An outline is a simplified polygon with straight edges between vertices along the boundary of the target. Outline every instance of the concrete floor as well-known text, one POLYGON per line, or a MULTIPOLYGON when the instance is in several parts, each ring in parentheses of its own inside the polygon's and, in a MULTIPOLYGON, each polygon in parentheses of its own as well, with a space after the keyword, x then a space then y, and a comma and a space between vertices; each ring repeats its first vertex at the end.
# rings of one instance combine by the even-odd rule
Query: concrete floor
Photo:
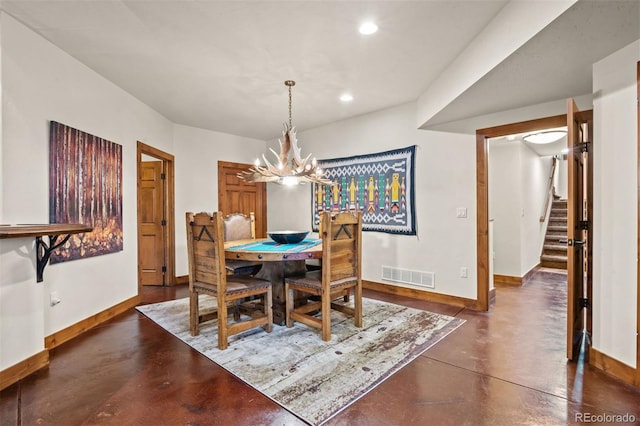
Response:
MULTIPOLYGON (((479 312, 368 291, 365 296, 455 316, 467 320, 463 325, 359 400, 328 421, 327 425, 541 425, 580 424, 587 416, 631 414, 640 424, 640 389, 626 384, 584 363, 567 363, 565 356, 566 274, 543 270, 537 272, 521 287, 500 287, 490 312, 479 312)), ((2 425, 296 425, 304 423, 272 401, 239 380, 133 309, 51 351, 50 365, 0 392, 0 421, 2 425)), ((182 286, 175 288, 144 288, 141 298, 146 304, 188 295, 188 289, 182 286)))

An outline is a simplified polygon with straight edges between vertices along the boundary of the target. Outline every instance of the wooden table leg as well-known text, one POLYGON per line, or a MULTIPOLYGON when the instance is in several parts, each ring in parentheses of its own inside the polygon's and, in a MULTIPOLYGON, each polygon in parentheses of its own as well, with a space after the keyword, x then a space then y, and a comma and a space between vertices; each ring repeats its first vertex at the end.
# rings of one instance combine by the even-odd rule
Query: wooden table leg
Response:
POLYGON ((304 260, 290 260, 288 261, 275 261, 263 262, 262 268, 256 275, 256 277, 268 280, 272 283, 272 290, 273 298, 272 302, 273 314, 273 323, 280 325, 284 325, 285 321, 285 308, 284 277, 289 276, 303 275, 306 271, 306 265, 304 260))

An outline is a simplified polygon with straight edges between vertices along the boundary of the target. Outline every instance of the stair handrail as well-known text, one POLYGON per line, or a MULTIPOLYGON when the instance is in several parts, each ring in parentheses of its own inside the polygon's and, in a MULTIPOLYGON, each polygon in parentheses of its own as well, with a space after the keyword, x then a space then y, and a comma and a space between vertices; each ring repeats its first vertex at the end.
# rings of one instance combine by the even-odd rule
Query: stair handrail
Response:
POLYGON ((554 156, 552 160, 551 170, 549 178, 548 183, 545 200, 541 216, 540 217, 540 222, 545 222, 547 214, 549 210, 549 204, 552 197, 553 189, 554 189, 553 182, 555 172, 557 163, 557 158, 554 156))

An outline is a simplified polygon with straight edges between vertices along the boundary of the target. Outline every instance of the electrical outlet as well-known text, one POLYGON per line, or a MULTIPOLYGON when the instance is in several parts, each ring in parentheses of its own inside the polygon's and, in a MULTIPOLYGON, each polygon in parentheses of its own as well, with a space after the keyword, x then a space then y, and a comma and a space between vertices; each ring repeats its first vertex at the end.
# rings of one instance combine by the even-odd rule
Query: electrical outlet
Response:
POLYGON ((460 277, 463 278, 467 278, 468 276, 468 268, 466 267, 461 267, 460 270, 460 277))
POLYGON ((60 303, 61 303, 61 299, 58 296, 57 292, 53 291, 55 292, 51 292, 50 297, 50 306, 53 307, 60 303))

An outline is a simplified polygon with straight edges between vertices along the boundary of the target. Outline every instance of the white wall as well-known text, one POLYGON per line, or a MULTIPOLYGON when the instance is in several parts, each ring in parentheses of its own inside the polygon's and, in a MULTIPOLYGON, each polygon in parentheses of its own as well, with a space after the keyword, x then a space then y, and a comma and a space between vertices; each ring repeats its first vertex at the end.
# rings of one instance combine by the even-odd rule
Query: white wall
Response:
POLYGON ((522 164, 521 175, 522 208, 521 215, 521 263, 520 268, 522 277, 540 263, 540 258, 546 230, 545 224, 540 222, 540 218, 545 201, 551 169, 552 157, 548 156, 541 157, 525 144, 521 143, 520 148, 521 166, 522 164))
POLYGON ((539 221, 546 193, 551 164, 551 157, 541 157, 519 140, 511 141, 502 139, 490 140, 489 159, 489 216, 494 219, 494 274, 521 277, 539 264, 545 229, 544 224, 539 221))
POLYGON ((522 199, 520 174, 522 170, 519 145, 518 141, 498 140, 490 140, 489 145, 489 217, 494 219, 493 230, 493 244, 495 256, 494 261, 494 274, 518 277, 522 277, 521 264, 521 232, 520 227, 522 199))
MULTIPOLYGON (((436 292, 475 299, 477 274, 476 259, 475 135, 465 135, 419 130, 415 128, 415 104, 411 103, 299 133, 297 137, 304 154, 310 152, 320 159, 325 159, 378 152, 417 144, 416 163, 416 210, 417 236, 403 236, 374 232, 363 232, 363 279, 382 283, 381 265, 435 272, 436 292), (465 207, 469 210, 467 219, 456 219, 457 207, 465 207), (468 278, 459 278, 459 269, 464 266, 469 270, 468 278)), ((268 217, 270 229, 311 229, 311 191, 309 185, 289 188, 272 185, 268 188, 269 208, 268 217)))
POLYGON ((637 222, 638 206, 637 189, 638 167, 637 140, 637 63, 640 59, 640 44, 639 40, 595 64, 593 68, 594 114, 594 158, 593 293, 593 348, 633 367, 636 366, 637 265, 637 222))
POLYGON ((218 210, 218 161, 225 161, 252 164, 256 157, 265 152, 266 146, 265 141, 253 139, 180 125, 174 125, 173 137, 175 144, 174 148, 176 189, 175 196, 176 231, 175 235, 176 253, 176 276, 188 275, 185 215, 186 211, 197 212, 205 211, 210 212, 218 210))
POLYGON ((556 194, 562 199, 568 199, 568 163, 566 159, 559 158, 557 162, 557 166, 556 171, 554 177, 554 183, 556 194))
POLYGON ((2 50, 2 138, 0 148, 2 163, 2 198, 1 223, 48 223, 49 121, 54 120, 120 144, 123 148, 123 216, 124 250, 118 253, 46 266, 43 283, 36 283, 34 237, 0 241, 0 370, 44 350, 44 337, 137 295, 136 186, 136 143, 138 140, 171 152, 172 138, 172 124, 165 118, 37 35, 3 12, 0 19, 2 50), (62 301, 53 308, 49 306, 49 294, 55 290, 62 301))

